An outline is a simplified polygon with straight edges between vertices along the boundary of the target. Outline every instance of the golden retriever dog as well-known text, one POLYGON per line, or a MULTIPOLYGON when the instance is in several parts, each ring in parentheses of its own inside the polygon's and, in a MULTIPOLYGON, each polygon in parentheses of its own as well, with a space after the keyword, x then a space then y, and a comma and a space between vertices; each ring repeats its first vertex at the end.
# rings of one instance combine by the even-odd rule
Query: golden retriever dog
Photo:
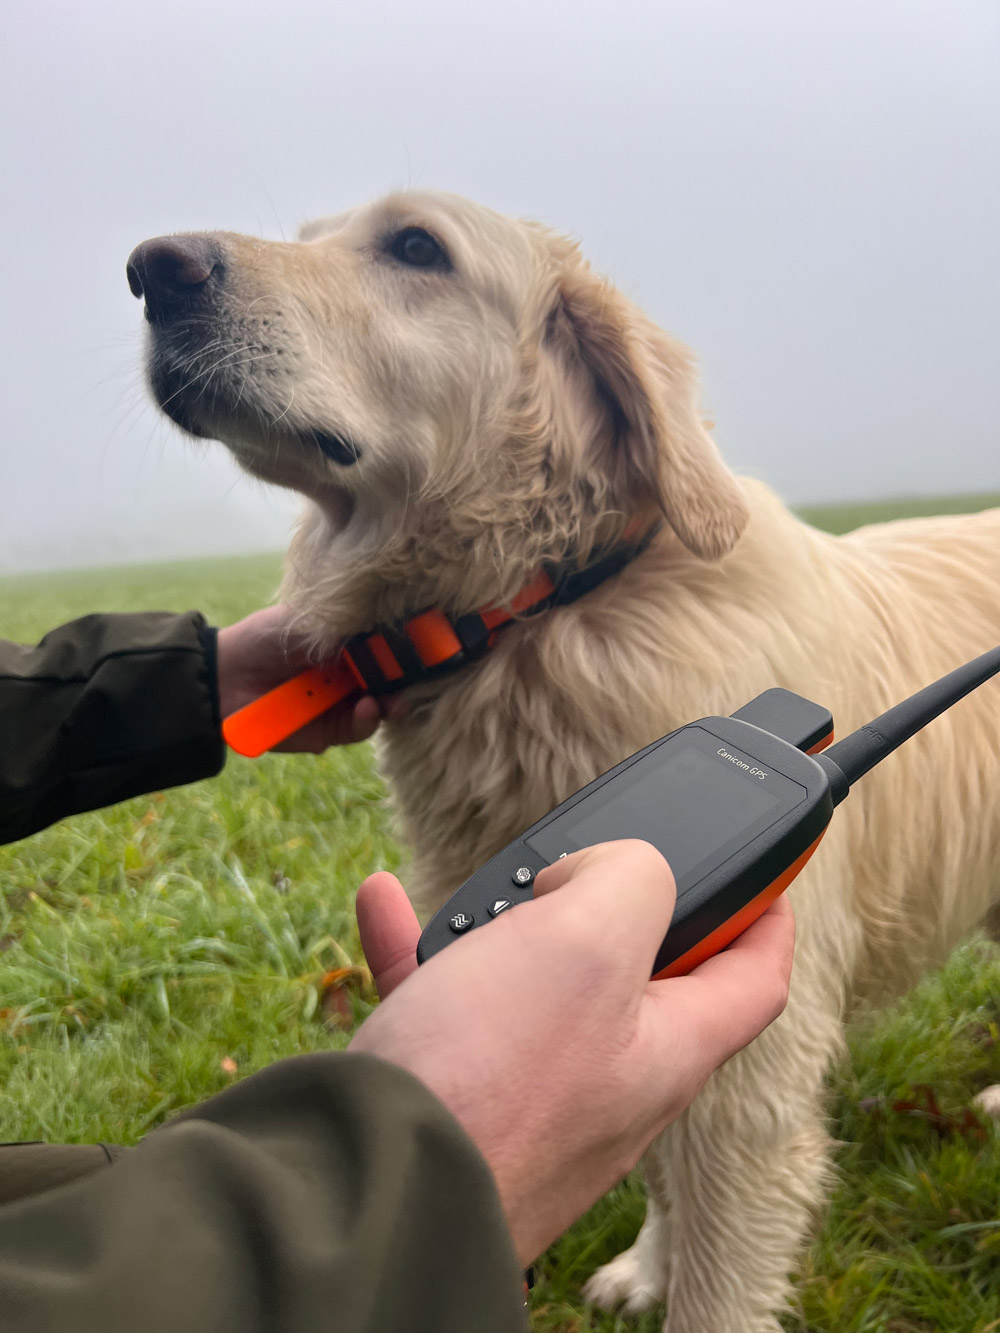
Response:
MULTIPOLYGON (((252 475, 300 491, 309 501, 291 548, 284 587, 320 658, 349 636, 436 605, 452 616, 510 601, 546 562, 584 563, 631 533, 663 524, 644 553, 577 601, 510 625, 480 661, 408 692, 408 707, 383 726, 378 750, 412 860, 407 882, 424 908, 437 907, 476 867, 572 791, 657 736, 705 714, 727 714, 771 686, 783 686, 830 706, 841 734, 1000 640, 1000 513, 891 523, 833 538, 802 523, 763 485, 734 477, 721 460, 701 418, 692 357, 590 268, 570 241, 447 194, 408 192, 308 225, 293 244, 214 232, 145 241, 129 262, 132 290, 146 299, 151 387, 164 410, 190 433, 223 441, 252 475)), ((793 1270, 830 1176, 823 1086, 852 1004, 902 992, 986 917, 1000 894, 1000 692, 989 685, 963 701, 861 782, 791 891, 798 922, 797 956, 788 1010, 758 1041, 714 1076, 692 1108, 647 1154, 648 1214, 635 1245, 590 1277, 585 1299, 634 1312, 664 1301, 668 1333, 775 1333, 793 1270)))

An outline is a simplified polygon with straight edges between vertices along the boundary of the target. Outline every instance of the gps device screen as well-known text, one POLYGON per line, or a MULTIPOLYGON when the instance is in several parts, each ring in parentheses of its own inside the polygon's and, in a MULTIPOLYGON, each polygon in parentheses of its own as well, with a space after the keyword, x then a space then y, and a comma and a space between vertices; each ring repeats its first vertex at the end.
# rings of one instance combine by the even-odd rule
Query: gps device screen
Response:
POLYGON ((599 788, 527 838, 528 845, 550 863, 565 854, 611 839, 638 838, 650 842, 666 857, 673 871, 679 895, 738 846, 743 845, 805 799, 806 789, 769 767, 765 771, 751 758, 701 729, 687 727, 673 742, 669 740, 616 777, 612 794, 599 788))

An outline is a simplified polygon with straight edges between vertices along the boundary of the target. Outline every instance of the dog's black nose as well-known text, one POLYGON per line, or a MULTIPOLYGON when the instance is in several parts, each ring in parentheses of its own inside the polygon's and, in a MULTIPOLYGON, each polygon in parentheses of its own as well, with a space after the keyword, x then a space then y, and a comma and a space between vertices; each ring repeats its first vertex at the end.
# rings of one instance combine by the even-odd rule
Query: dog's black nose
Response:
POLYGON ((194 305, 203 302, 221 280, 223 269, 221 248, 212 238, 195 235, 187 235, 150 239, 137 246, 129 257, 126 272, 131 291, 137 298, 145 297, 147 318, 161 319, 184 313, 194 305))

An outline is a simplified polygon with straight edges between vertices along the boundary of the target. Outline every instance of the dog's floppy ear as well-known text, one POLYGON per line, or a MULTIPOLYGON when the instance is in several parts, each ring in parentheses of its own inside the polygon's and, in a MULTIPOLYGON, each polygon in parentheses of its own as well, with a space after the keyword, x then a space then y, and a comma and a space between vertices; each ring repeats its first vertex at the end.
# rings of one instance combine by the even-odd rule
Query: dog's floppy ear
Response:
POLYGON ((698 413, 696 377, 690 355, 632 308, 617 291, 581 263, 562 272, 556 305, 549 315, 548 340, 559 345, 560 353, 582 363, 610 420, 612 430, 602 432, 600 463, 636 509, 652 504, 659 508, 687 549, 705 559, 719 559, 732 550, 743 531, 749 514, 742 490, 721 459, 698 413))

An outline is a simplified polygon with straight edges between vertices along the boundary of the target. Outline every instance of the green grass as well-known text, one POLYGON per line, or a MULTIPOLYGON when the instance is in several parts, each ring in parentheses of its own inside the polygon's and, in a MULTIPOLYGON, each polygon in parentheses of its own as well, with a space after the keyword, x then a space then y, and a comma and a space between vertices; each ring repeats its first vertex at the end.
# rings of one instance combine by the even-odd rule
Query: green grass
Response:
POLYGON ((842 533, 864 525, 884 522, 901 518, 967 513, 1000 506, 1000 493, 941 497, 928 497, 904 499, 892 499, 874 502, 802 507, 799 512, 802 517, 816 526, 835 533, 842 533))
MULTIPOLYGON (((232 757, 220 779, 134 800, 71 820, 0 851, 0 1138, 133 1141, 171 1111, 214 1092, 230 1081, 230 1060, 242 1074, 290 1053, 344 1044, 318 1017, 321 978, 328 969, 360 958, 352 905, 356 884, 375 867, 398 865, 369 748, 363 745, 321 756, 268 756, 256 763, 232 757)), ((281 560, 269 557, 0 580, 0 625, 5 636, 29 642, 63 619, 90 609, 201 608, 215 623, 227 623, 268 600, 275 586, 281 560)))
MULTIPOLYGON (((360 958, 351 902, 358 881, 373 868, 399 864, 367 745, 322 756, 268 756, 255 763, 232 757, 220 778, 82 816, 0 851, 0 1139, 132 1142, 172 1113, 285 1054, 341 1046, 347 1038, 323 1023, 319 985, 327 969, 360 958)), ((962 1116, 976 1090, 1000 1080, 1000 951, 974 940, 898 1007, 854 1024, 849 1059, 830 1081, 840 1184, 800 1273, 797 1308, 784 1321, 789 1333, 983 1333, 1000 1329, 1000 1133, 963 1130, 962 1116), (903 1108, 923 1097, 930 1087, 943 1116, 938 1125, 903 1108)), ((216 623, 227 623, 271 598, 280 560, 264 557, 0 579, 0 635, 26 641, 85 611, 199 607, 216 623)), ((631 1323, 585 1311, 578 1294, 583 1279, 633 1239, 644 1209, 638 1182, 628 1181, 601 1202, 545 1257, 534 1299, 533 1326, 540 1333, 659 1332, 661 1312, 631 1323)), ((898 514, 979 508, 1000 498, 968 497, 961 500, 808 510, 810 520, 835 531, 898 514)))

